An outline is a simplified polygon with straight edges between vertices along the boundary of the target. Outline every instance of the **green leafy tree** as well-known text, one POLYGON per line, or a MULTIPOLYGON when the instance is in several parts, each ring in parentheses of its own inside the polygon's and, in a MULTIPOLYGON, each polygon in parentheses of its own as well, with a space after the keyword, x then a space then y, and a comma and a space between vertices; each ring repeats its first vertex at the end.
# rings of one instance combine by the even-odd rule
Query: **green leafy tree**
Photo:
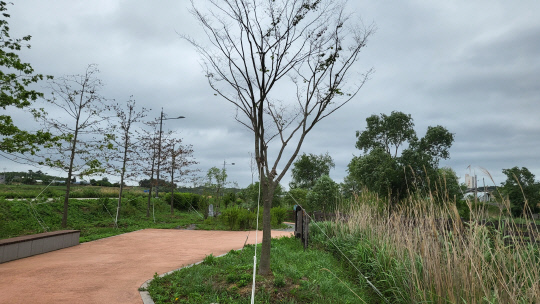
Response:
POLYGON ((206 186, 211 189, 212 189, 215 194, 215 199, 220 201, 226 186, 230 184, 227 180, 228 175, 225 166, 221 169, 215 167, 211 167, 207 172, 207 181, 206 186))
POLYGON ((455 201, 461 200, 463 194, 463 190, 459 183, 459 179, 456 173, 452 168, 448 167, 443 167, 438 169, 438 175, 437 186, 440 190, 440 193, 446 197, 443 197, 447 200, 457 200, 455 201))
MULTIPOLYGON (((374 115, 367 118, 367 126, 365 131, 356 131, 357 140, 356 147, 364 152, 364 155, 353 157, 348 166, 349 175, 346 179, 347 192, 364 186, 384 197, 390 198, 392 202, 396 203, 408 194, 418 191, 434 191, 447 189, 444 185, 444 179, 440 178, 440 173, 447 173, 446 169, 440 172, 438 166, 440 160, 449 158, 449 149, 453 142, 455 136, 442 126, 428 127, 425 136, 419 140, 414 129, 414 123, 410 115, 393 111, 390 116, 383 114, 379 116, 374 115)), ((446 198, 457 194, 453 189, 450 193, 440 193, 439 198, 446 198)))
POLYGON ((375 148, 367 154, 362 156, 354 156, 348 166, 348 170, 349 174, 346 179, 351 191, 360 191, 362 186, 366 187, 370 190, 378 193, 385 197, 392 196, 399 197, 401 193, 406 192, 406 183, 403 183, 404 172, 400 167, 399 161, 381 148, 375 148))
MULTIPOLYGON (((243 199, 248 207, 252 209, 257 207, 257 203, 259 198, 259 182, 254 182, 256 183, 251 184, 244 189, 239 193, 239 197, 243 199)), ((274 191, 273 204, 275 206, 281 206, 282 199, 283 189, 279 184, 274 191)))
POLYGON ((323 155, 306 154, 304 153, 294 162, 292 170, 292 180, 289 185, 291 189, 296 188, 302 188, 311 189, 319 178, 324 175, 329 175, 330 169, 335 167, 335 164, 331 156, 327 153, 323 155))
POLYGON ((215 194, 215 198, 217 199, 219 198, 225 183, 227 177, 226 170, 225 168, 221 169, 220 169, 216 167, 211 167, 207 172, 207 184, 206 186, 212 189, 215 194))
POLYGON ((102 177, 102 179, 100 180, 91 179, 90 182, 91 185, 94 186, 112 187, 113 185, 108 179, 107 177, 102 177))
POLYGON ((514 216, 523 216, 525 212, 529 212, 536 213, 540 212, 540 208, 538 205, 540 202, 540 183, 535 180, 535 175, 533 174, 525 167, 519 168, 518 166, 508 169, 503 169, 502 171, 507 177, 506 181, 502 184, 502 193, 507 196, 511 203, 511 211, 514 216), (525 208, 526 205, 530 210, 530 211, 525 208))
MULTIPOLYGON (((22 130, 14 124, 12 117, 9 114, 11 108, 17 108, 21 109, 26 108, 43 95, 42 93, 28 89, 29 85, 36 83, 44 79, 43 74, 34 74, 34 70, 29 63, 22 62, 17 52, 24 48, 31 48, 27 42, 31 39, 30 34, 21 38, 11 38, 9 32, 10 28, 7 20, 10 16, 7 12, 7 3, 0 0, 0 11, 2 15, 0 19, 0 107, 2 111, 0 114, 0 151, 11 153, 29 153, 33 154, 43 145, 50 146, 52 142, 59 140, 59 138, 54 136, 49 132, 43 131, 31 132, 22 130)), ((34 111, 34 116, 40 116, 40 111, 34 111)), ((52 75, 45 78, 52 79, 52 75)))
POLYGON ((316 182, 312 190, 307 193, 306 200, 306 204, 305 208, 310 211, 319 211, 329 212, 335 210, 337 200, 339 193, 339 185, 332 180, 328 175, 322 175, 316 182))
POLYGON ((410 114, 405 114, 401 112, 392 111, 390 116, 381 113, 381 116, 373 115, 366 119, 367 125, 366 130, 356 132, 357 141, 356 146, 359 150, 363 150, 366 153, 377 148, 381 148, 388 154, 396 158, 398 154, 399 148, 408 142, 416 141, 416 133, 414 130, 414 125, 413 120, 410 114))
POLYGON ((292 207, 296 205, 305 206, 306 204, 306 198, 309 191, 309 190, 302 188, 294 188, 296 189, 291 189, 284 195, 283 200, 283 205, 286 207, 292 207))

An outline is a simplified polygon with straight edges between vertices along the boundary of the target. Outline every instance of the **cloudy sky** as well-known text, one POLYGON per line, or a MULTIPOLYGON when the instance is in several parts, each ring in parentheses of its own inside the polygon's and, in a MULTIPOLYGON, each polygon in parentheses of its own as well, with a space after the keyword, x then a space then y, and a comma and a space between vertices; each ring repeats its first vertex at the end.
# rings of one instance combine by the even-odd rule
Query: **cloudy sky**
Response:
MULTIPOLYGON (((540 1, 506 1, 500 0, 460 1, 370 1, 354 0, 348 4, 357 20, 377 27, 358 63, 358 69, 374 68, 375 72, 356 97, 342 109, 320 123, 307 138, 301 152, 319 154, 328 152, 337 163, 330 175, 335 181, 342 181, 351 157, 360 153, 355 147, 355 131, 365 129, 365 118, 373 114, 401 111, 412 115, 418 135, 423 136, 427 126, 442 125, 455 134, 455 142, 450 151, 451 159, 441 162, 442 166, 452 167, 462 179, 470 166, 477 174, 481 186, 484 168, 491 173, 497 185, 505 179, 500 170, 516 166, 529 168, 540 179, 540 24, 537 14, 540 9, 540 1)), ((163 128, 172 130, 186 142, 192 144, 201 170, 234 162, 235 166, 228 166, 229 176, 243 187, 251 182, 250 158, 248 153, 253 151, 252 134, 234 120, 234 107, 213 94, 200 67, 200 59, 191 45, 181 39, 179 33, 201 38, 201 29, 189 12, 189 0, 136 1, 24 0, 9 6, 11 37, 32 35, 31 49, 21 52, 22 59, 32 64, 37 72, 57 76, 83 73, 89 63, 99 64, 100 77, 105 84, 102 95, 120 102, 132 95, 139 105, 150 108, 149 117, 158 117, 161 108, 171 116, 182 115, 187 119, 166 121, 163 128)), ((32 168, 0 159, 0 166, 9 170, 27 170, 32 168)), ((22 113, 16 113, 18 122, 28 120, 22 113)), ((288 173, 282 184, 287 185, 291 177, 288 173)), ((494 184, 486 178, 486 184, 494 184)))

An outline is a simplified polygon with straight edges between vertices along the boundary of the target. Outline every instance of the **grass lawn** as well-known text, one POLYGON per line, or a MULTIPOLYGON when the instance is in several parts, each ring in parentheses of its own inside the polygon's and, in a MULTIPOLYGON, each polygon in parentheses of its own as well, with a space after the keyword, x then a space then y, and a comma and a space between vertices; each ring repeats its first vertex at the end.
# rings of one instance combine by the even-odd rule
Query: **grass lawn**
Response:
MULTIPOLYGON (((354 282, 358 277, 341 266, 340 262, 335 259, 332 254, 311 248, 305 251, 299 240, 285 237, 272 240, 272 253, 271 258, 272 274, 268 276, 256 276, 256 303, 362 303, 363 291, 354 282)), ((201 264, 179 270, 161 278, 156 275, 154 279, 148 287, 149 292, 156 304, 161 303, 250 303, 253 268, 254 245, 248 245, 243 250, 230 252, 222 257, 207 256, 201 264)), ((257 250, 257 254, 260 258, 260 244, 257 250)))
MULTIPOLYGON (((64 185, 59 186, 47 185, 8 185, 0 184, 0 197, 10 199, 43 197, 54 198, 64 197, 66 190, 66 186, 64 185)), ((110 198, 118 197, 119 189, 118 187, 107 187, 82 185, 72 185, 70 193, 70 198, 91 198, 112 197, 110 198)), ((144 188, 138 187, 127 187, 123 190, 126 194, 139 195, 143 195, 144 188)))
MULTIPOLYGON (((179 228, 203 222, 201 216, 194 212, 181 212, 175 209, 175 215, 170 215, 170 206, 159 199, 151 199, 155 206, 155 222, 151 212, 150 217, 146 217, 146 209, 147 199, 143 197, 128 197, 123 199, 122 207, 118 219, 118 228, 114 225, 117 200, 106 198, 82 200, 70 200, 68 212, 68 224, 65 229, 81 230, 80 242, 84 242, 147 228, 179 228)), ((0 200, 0 239, 44 232, 44 227, 49 231, 62 230, 61 223, 62 218, 63 202, 62 197, 51 200, 40 199, 31 203, 25 200, 0 200)))

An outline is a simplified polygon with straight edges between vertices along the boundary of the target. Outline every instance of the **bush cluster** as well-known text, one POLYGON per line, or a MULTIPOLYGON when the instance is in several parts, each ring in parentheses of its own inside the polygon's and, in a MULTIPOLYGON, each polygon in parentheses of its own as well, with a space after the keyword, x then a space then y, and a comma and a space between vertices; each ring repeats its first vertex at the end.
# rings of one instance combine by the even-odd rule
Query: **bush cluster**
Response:
MULTIPOLYGON (((227 225, 230 230, 239 230, 254 229, 256 221, 256 212, 235 206, 227 208, 221 213, 220 218, 225 225, 227 225)), ((287 215, 287 209, 279 207, 275 207, 271 209, 271 224, 274 226, 282 224, 284 220, 287 215)), ((259 215, 259 222, 262 222, 262 214, 263 210, 260 208, 259 215)))
MULTIPOLYGON (((174 193, 173 202, 174 208, 185 211, 190 210, 192 206, 194 209, 198 209, 202 199, 201 195, 196 194, 192 193, 174 193)), ((165 202, 169 203, 171 199, 171 193, 167 193, 164 197, 165 202)))

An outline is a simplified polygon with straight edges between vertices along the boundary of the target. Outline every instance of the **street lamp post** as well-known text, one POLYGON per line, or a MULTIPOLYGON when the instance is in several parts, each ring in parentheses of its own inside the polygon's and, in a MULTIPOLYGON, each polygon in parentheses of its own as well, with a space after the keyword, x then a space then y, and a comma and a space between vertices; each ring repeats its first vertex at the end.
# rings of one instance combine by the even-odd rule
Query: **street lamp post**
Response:
POLYGON ((226 163, 226 162, 224 159, 223 166, 223 171, 225 171, 225 166, 228 165, 235 165, 235 163, 226 163))
POLYGON ((173 118, 164 118, 163 108, 161 109, 160 120, 160 129, 159 133, 158 152, 158 162, 157 175, 156 194, 156 198, 160 197, 159 196, 159 192, 160 172, 161 154, 161 150, 162 142, 161 144, 162 136, 162 126, 163 120, 166 120, 181 119, 186 117, 182 116, 181 116, 173 118))

